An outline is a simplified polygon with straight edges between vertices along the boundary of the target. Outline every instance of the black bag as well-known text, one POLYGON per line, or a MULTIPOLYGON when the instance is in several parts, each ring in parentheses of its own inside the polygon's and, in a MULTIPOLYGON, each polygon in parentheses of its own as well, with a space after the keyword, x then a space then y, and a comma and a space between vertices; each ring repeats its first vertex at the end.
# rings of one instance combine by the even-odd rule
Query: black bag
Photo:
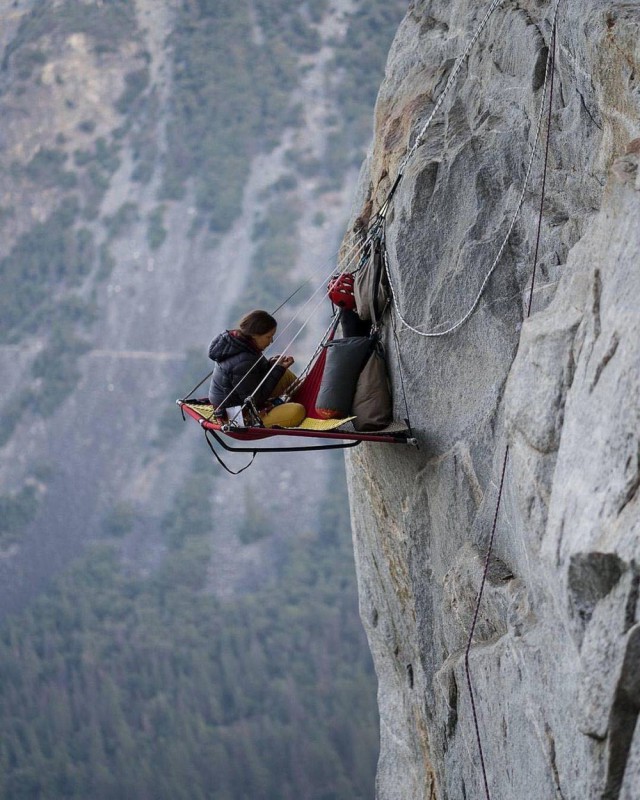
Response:
POLYGON ((377 431, 386 427, 393 421, 393 407, 391 391, 382 344, 378 341, 360 374, 357 385, 353 402, 352 413, 356 415, 353 425, 357 431, 377 431))
POLYGON ((355 274, 354 294, 358 316, 363 320, 372 320, 375 324, 380 318, 388 303, 390 295, 383 260, 382 246, 379 239, 375 239, 372 243, 369 259, 355 274))
POLYGON ((316 401, 316 410, 320 416, 326 419, 350 416, 357 382, 360 373, 370 354, 375 342, 371 337, 351 337, 343 339, 336 339, 327 344, 327 356, 322 380, 316 401))
POLYGON ((340 309, 340 324, 343 338, 369 336, 371 329, 371 323, 367 321, 363 321, 356 312, 348 309, 340 309))

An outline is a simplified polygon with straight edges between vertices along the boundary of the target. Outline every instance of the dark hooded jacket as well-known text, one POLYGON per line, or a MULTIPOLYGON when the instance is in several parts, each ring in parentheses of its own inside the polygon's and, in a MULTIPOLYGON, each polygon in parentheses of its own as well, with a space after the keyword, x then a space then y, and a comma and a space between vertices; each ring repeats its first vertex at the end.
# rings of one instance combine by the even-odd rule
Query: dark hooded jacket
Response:
POLYGON ((214 408, 225 408, 242 405, 245 399, 258 389, 253 400, 258 408, 264 406, 272 395, 278 382, 286 370, 281 364, 274 367, 262 354, 251 338, 234 331, 225 331, 214 338, 209 348, 209 356, 215 363, 209 390, 209 398, 214 408))

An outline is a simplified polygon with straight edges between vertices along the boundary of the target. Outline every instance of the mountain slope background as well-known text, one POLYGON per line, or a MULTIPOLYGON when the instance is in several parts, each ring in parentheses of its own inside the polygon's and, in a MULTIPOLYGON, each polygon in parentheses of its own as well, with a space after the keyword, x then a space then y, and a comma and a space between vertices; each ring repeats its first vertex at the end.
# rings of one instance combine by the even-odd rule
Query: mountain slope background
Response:
MULTIPOLYGON (((183 424, 173 402, 207 372, 207 340, 249 306, 273 307, 300 282, 328 274, 345 225, 389 43, 406 9, 406 3, 219 1, 10 2, 2 1, 0 103, 3 125, 0 147, 0 360, 4 380, 0 414, 0 538, 1 690, 0 794, 4 797, 338 797, 371 797, 377 737, 373 673, 357 617, 342 459, 306 455, 270 458, 233 482, 212 468, 197 427, 183 424)), ((318 321, 294 354, 302 364, 323 324, 318 321)))

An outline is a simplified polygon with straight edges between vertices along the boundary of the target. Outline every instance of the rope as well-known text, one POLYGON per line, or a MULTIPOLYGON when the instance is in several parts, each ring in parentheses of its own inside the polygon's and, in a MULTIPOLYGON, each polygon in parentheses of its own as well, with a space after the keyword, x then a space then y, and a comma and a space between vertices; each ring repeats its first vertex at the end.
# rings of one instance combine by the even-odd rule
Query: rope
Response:
MULTIPOLYGON (((286 346, 285 351, 291 347, 302 333, 310 320, 319 308, 323 305, 325 300, 328 296, 329 290, 327 289, 325 293, 311 311, 298 330, 286 346)), ((272 365, 261 381, 249 397, 253 398, 269 377, 275 368, 280 364, 277 360, 272 365)))
MULTIPOLYGON (((477 713, 471 678, 469 663, 469 655, 477 623, 482 598, 486 582, 495 536, 509 453, 509 447, 507 444, 502 463, 501 475, 495 509, 484 565, 483 573, 476 600, 473 618, 467 641, 464 658, 466 678, 468 686, 485 791, 487 800, 490 800, 488 781, 477 713)), ((531 283, 526 318, 530 317, 537 268, 543 210, 545 197, 552 111, 557 23, 557 12, 559 4, 557 0, 554 14, 551 40, 547 68, 550 73, 550 83, 548 117, 540 203, 531 283)))
POLYGON ((477 596, 472 623, 467 642, 464 659, 466 676, 470 697, 472 712, 477 740, 484 786, 487 800, 490 800, 490 794, 478 719, 471 679, 469 665, 469 654, 477 622, 482 597, 486 581, 497 523, 498 515, 503 489, 509 450, 507 445, 503 461, 500 484, 487 553, 485 558, 484 567, 480 588, 477 596))
POLYGON ((310 371, 312 366, 328 339, 335 331, 339 322, 339 315, 336 314, 332 319, 330 324, 323 334, 317 347, 303 370, 291 386, 287 388, 286 395, 289 399, 298 390, 310 371))
MULTIPOLYGON (((328 275, 324 277, 312 294, 296 312, 292 318, 278 334, 273 344, 276 344, 317 295, 334 271, 333 267, 328 275)), ((368 238, 357 245, 353 245, 347 252, 339 264, 346 264, 347 268, 354 263, 368 242, 368 238)), ((231 397, 243 380, 250 375, 260 362, 258 358, 232 388, 225 398, 220 403, 217 408, 221 409, 230 397, 231 397)), ((319 306, 317 303, 313 310, 303 322, 297 333, 284 349, 286 351, 297 338, 309 321, 319 306)), ((278 364, 276 361, 272 366, 252 395, 262 386, 264 382, 278 364)), ((327 288, 321 302, 328 296, 328 288, 327 288)))
MULTIPOLYGON (((289 349, 301 334, 318 309, 329 295, 329 289, 327 286, 323 295, 317 304, 313 308, 290 341, 284 347, 285 351, 289 349)), ((225 403, 245 378, 253 371, 260 361, 260 359, 258 359, 232 389, 224 400, 219 404, 218 408, 223 407, 225 403)), ((252 399, 279 364, 279 362, 275 361, 248 399, 252 399)), ((301 312, 314 298, 326 283, 326 278, 316 289, 308 300, 292 319, 295 319, 301 312)), ((352 264, 367 244, 368 238, 358 246, 350 249, 357 251, 350 258, 348 264, 352 264)), ((283 329, 282 334, 286 331, 291 324, 293 320, 283 329)), ((240 412, 238 412, 234 418, 235 419, 240 412)), ((276 338, 280 339, 280 335, 276 338)))
MULTIPOLYGON (((549 106, 547 124, 547 135, 545 145, 540 206, 539 210, 534 257, 531 286, 529 296, 527 308, 526 318, 529 318, 531 312, 535 282, 538 260, 538 256, 541 233, 542 216, 546 189, 546 183, 552 115, 552 107, 553 97, 555 58, 557 27, 557 22, 554 15, 549 57, 551 58, 550 65, 550 79, 549 106)), ((556 15, 557 12, 560 0, 557 0, 556 7, 556 15)))
POLYGON ((310 279, 307 279, 294 290, 285 300, 280 303, 276 309, 271 312, 272 317, 283 307, 299 292, 310 282, 310 279))
MULTIPOLYGON (((319 284, 317 289, 305 303, 299 308, 287 324, 280 332, 274 341, 274 345, 293 323, 326 281, 330 278, 334 271, 333 260, 340 253, 338 251, 324 261, 321 266, 331 262, 332 266, 331 270, 322 280, 319 284)), ((338 270, 345 263, 347 271, 361 254, 369 239, 369 236, 363 241, 352 245, 341 258, 337 265, 338 270)), ((273 316, 300 291, 311 281, 307 279, 284 300, 272 313, 273 316)), ((201 386, 214 374, 212 370, 182 398, 182 402, 186 402, 194 393, 201 386)), ((256 365, 255 363, 241 380, 247 377, 256 365)), ((228 400, 236 387, 234 387, 227 397, 222 402, 222 404, 228 400)))
MULTIPOLYGON (((422 331, 409 323, 402 314, 399 306, 396 292, 387 263, 387 275, 394 303, 395 312, 404 326, 416 334, 425 338, 433 338, 445 336, 455 331, 469 319, 476 309, 484 293, 485 289, 499 262, 512 232, 524 201, 531 173, 541 131, 550 69, 551 54, 548 54, 540 108, 538 115, 533 146, 529 160, 521 193, 508 229, 496 256, 493 261, 482 282, 479 290, 473 302, 466 313, 454 324, 442 331, 422 331)), ((555 31, 559 1, 556 0, 552 21, 552 29, 555 31)), ((493 5, 489 12, 493 11, 493 5)))
POLYGON ((496 9, 504 0, 493 0, 485 15, 461 56, 457 60, 450 75, 445 87, 437 100, 431 113, 419 133, 413 145, 405 156, 399 167, 399 173, 401 176, 408 162, 423 143, 425 134, 428 129, 454 83, 459 71, 468 58, 472 49, 491 16, 496 9))

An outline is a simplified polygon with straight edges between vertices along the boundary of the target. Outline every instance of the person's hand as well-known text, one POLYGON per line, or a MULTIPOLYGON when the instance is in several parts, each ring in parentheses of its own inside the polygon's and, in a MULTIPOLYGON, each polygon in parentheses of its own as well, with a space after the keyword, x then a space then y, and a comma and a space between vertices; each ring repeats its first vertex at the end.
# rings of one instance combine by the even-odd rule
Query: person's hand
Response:
POLYGON ((294 358, 290 356, 281 356, 278 363, 287 369, 292 366, 294 362, 294 358))

